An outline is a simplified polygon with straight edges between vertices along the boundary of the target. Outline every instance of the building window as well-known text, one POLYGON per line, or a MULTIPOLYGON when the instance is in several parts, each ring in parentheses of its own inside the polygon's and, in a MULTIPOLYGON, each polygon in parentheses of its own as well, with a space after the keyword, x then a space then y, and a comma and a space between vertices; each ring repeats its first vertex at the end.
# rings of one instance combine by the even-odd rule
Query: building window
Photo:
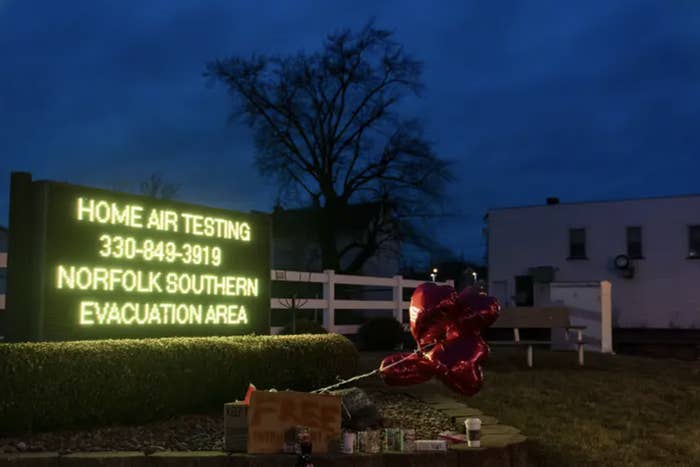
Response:
POLYGON ((515 276, 515 285, 516 289, 515 302, 516 306, 533 306, 534 300, 534 289, 532 276, 527 275, 525 276, 515 276))
POLYGON ((586 240, 585 229, 581 228, 574 229, 569 229, 569 259, 586 259, 586 240))
POLYGON ((639 259, 643 258, 642 243, 642 227, 627 227, 626 235, 627 241, 627 255, 631 258, 635 259, 639 259))
POLYGON ((689 228, 689 250, 688 257, 694 259, 700 259, 700 225, 690 225, 689 228))

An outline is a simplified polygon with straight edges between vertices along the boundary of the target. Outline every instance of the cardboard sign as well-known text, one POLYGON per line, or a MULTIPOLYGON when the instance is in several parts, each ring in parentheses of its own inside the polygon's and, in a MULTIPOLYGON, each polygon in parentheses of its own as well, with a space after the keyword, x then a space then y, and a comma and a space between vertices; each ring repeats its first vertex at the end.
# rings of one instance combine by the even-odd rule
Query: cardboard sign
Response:
POLYGON ((275 453, 282 452, 285 439, 285 433, 297 426, 305 426, 311 430, 313 453, 328 453, 330 443, 339 440, 341 433, 341 400, 340 396, 314 394, 288 391, 280 392, 254 391, 252 395, 248 415, 248 453, 275 453))

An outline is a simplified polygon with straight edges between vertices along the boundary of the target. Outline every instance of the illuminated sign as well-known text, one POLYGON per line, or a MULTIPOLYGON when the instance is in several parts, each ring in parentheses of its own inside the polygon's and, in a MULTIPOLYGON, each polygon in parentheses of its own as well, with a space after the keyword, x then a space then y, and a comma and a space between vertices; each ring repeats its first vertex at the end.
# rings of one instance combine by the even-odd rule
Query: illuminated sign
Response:
POLYGON ((267 215, 229 211, 53 182, 32 181, 30 175, 19 173, 12 176, 10 216, 10 245, 8 259, 8 337, 15 340, 48 340, 185 335, 269 334, 270 227, 267 215))

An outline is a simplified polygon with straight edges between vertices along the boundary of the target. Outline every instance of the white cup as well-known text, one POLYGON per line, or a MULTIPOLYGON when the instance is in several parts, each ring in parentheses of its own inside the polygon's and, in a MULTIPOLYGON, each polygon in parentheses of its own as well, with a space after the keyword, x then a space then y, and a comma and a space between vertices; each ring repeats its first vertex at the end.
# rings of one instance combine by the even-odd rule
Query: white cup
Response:
POLYGON ((469 418, 465 420, 465 429, 468 447, 480 447, 480 440, 481 420, 478 418, 469 418))
POLYGON ((352 432, 343 432, 343 439, 342 452, 346 454, 353 454, 355 451, 356 433, 352 432))

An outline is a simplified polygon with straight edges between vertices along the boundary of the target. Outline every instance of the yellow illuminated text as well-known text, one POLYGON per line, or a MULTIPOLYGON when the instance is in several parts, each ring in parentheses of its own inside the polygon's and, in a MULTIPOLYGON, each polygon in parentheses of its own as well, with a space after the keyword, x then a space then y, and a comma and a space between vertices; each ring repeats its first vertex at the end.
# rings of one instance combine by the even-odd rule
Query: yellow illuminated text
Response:
POLYGON ((259 293, 259 284, 258 279, 239 276, 222 276, 211 274, 183 273, 114 268, 58 265, 56 276, 56 289, 148 293, 160 293, 194 295, 231 296, 257 297, 259 293))
POLYGON ((247 324, 248 322, 245 306, 234 304, 215 304, 205 305, 199 304, 167 303, 110 302, 80 301, 80 324, 85 326, 98 325, 232 325, 247 324))

